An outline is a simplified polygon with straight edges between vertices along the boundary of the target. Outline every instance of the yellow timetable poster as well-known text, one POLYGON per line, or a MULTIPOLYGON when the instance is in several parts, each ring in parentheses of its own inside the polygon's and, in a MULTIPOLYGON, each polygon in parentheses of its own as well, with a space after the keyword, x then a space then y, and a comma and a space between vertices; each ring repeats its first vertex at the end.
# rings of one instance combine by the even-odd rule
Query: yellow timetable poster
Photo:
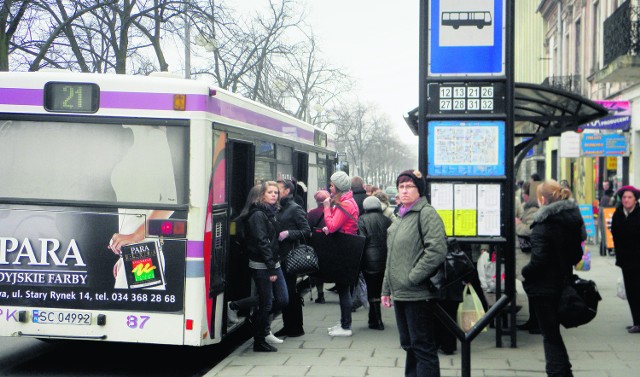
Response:
POLYGON ((477 185, 473 184, 454 184, 454 236, 477 236, 477 185))
POLYGON ((453 214, 453 184, 448 184, 431 184, 431 197, 432 205, 436 210, 442 219, 444 224, 446 236, 453 236, 453 225, 454 221, 453 214))
POLYGON ((453 210, 436 210, 437 212, 440 216, 444 224, 445 232, 446 236, 452 236, 453 234, 453 210))
POLYGON ((455 211, 454 224, 455 222, 454 235, 457 236, 473 236, 477 235, 476 228, 477 211, 469 209, 464 210, 460 210, 456 209, 455 211))

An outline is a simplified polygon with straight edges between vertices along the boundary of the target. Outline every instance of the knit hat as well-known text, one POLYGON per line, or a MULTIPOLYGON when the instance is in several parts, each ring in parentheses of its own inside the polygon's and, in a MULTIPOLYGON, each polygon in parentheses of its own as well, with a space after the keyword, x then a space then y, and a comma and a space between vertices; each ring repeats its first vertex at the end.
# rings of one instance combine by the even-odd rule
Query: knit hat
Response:
POLYGON ((424 196, 426 191, 426 183, 424 178, 422 174, 419 170, 406 170, 401 172, 399 176, 397 177, 396 182, 396 187, 398 187, 400 182, 401 177, 407 177, 411 179, 416 186, 419 192, 419 196, 424 196))
POLYGON ((640 190, 631 185, 625 185, 627 186, 623 186, 617 191, 616 195, 621 199, 624 192, 628 191, 632 192, 636 199, 636 200, 640 200, 640 190))
POLYGON ((377 197, 373 196, 369 196, 363 200, 363 207, 365 211, 376 210, 381 210, 381 203, 379 199, 377 197))
POLYGON ((317 203, 321 203, 326 199, 330 197, 330 193, 328 191, 324 190, 319 190, 314 194, 314 198, 317 203))
POLYGON ((351 190, 351 178, 343 171, 338 171, 333 174, 330 178, 331 181, 339 192, 346 192, 351 190))

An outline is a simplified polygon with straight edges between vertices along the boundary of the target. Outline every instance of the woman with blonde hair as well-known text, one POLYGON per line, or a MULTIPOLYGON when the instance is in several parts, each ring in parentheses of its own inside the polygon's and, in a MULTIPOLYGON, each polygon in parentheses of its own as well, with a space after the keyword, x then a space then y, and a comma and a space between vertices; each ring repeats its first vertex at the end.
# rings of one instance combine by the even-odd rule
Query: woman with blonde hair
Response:
POLYGON ((268 343, 279 343, 280 339, 275 339, 271 331, 271 313, 279 308, 286 307, 289 299, 286 285, 279 259, 278 227, 276 217, 278 210, 279 188, 276 182, 268 181, 253 187, 249 194, 244 207, 236 221, 244 225, 249 261, 249 265, 258 295, 258 310, 256 318, 253 348, 255 352, 276 352, 277 348, 268 343))
POLYGON ((568 188, 560 186, 555 180, 545 180, 536 190, 537 198, 540 208, 533 217, 531 240, 532 249, 530 262, 522 268, 523 286, 537 319, 542 334, 547 376, 562 377, 569 377, 573 376, 568 354, 560 332, 560 324, 558 316, 558 308, 563 284, 573 275, 573 266, 581 260, 583 251, 581 244, 586 238, 586 231, 578 206, 571 200, 572 194, 568 188))

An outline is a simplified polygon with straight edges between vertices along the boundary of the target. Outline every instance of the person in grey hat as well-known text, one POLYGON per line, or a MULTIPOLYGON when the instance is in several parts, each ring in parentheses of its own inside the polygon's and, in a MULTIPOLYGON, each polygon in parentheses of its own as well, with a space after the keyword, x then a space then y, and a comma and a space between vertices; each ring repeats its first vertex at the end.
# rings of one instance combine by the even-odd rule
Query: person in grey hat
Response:
MULTIPOLYGON (((331 198, 328 198, 323 201, 325 225, 322 229, 325 234, 340 232, 351 234, 357 234, 358 230, 358 224, 359 210, 351 191, 351 179, 344 171, 338 171, 331 176, 330 181, 330 188, 331 198)), ((352 328, 351 330, 352 319, 351 312, 353 303, 349 284, 345 284, 336 282, 336 286, 339 296, 341 316, 340 324, 328 329, 330 336, 352 336, 352 328)))
POLYGON ((381 316, 381 292, 384 275, 387 253, 387 229, 391 225, 392 221, 382 213, 381 202, 374 196, 368 196, 363 202, 364 214, 361 215, 358 221, 359 234, 366 237, 365 243, 365 247, 362 259, 361 268, 367 287, 367 298, 369 302, 369 316, 368 325, 370 329, 384 330, 384 325, 381 316))

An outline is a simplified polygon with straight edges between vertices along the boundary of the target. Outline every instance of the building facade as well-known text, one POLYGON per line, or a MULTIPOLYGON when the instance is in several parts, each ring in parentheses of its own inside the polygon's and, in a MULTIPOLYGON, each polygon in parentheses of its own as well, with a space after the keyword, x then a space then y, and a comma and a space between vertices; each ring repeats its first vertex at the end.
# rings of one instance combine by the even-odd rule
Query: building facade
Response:
MULTIPOLYGON (((574 135, 552 138, 528 160, 542 157, 545 162, 544 177, 560 180, 566 179, 570 184, 579 203, 592 204, 599 197, 602 180, 611 180, 616 188, 626 184, 640 185, 640 175, 635 173, 640 167, 640 153, 633 153, 634 145, 640 145, 640 16, 640 0, 537 0, 538 5, 533 14, 527 16, 541 19, 542 45, 543 52, 541 60, 546 77, 542 80, 542 84, 563 89, 595 101, 607 101, 622 106, 628 101, 630 116, 629 130, 611 128, 601 124, 588 127, 579 137, 574 135), (584 137, 623 140, 626 145, 627 154, 605 148, 603 154, 597 151, 585 156, 583 147, 581 155, 575 155, 574 143, 583 143, 584 137)), ((521 30, 524 25, 517 25, 515 30, 521 30)))

